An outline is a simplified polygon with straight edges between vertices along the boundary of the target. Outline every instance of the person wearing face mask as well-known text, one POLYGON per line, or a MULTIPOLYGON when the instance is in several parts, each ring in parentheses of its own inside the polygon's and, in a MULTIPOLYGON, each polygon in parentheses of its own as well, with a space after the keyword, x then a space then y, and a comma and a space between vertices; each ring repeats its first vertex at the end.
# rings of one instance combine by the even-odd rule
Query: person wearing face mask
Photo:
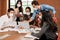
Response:
MULTIPOLYGON (((33 13, 31 13, 31 8, 30 7, 26 7, 25 11, 27 12, 24 14, 25 20, 28 20, 32 17, 33 13)), ((34 21, 33 21, 29 23, 31 24, 29 25, 33 25, 34 21)))
POLYGON ((22 2, 21 0, 18 0, 15 6, 15 12, 16 22, 20 21, 18 15, 19 13, 19 15, 23 15, 23 13, 22 2), (17 15, 17 16, 16 17, 16 15, 17 15))
POLYGON ((39 33, 33 33, 32 31, 32 35, 39 38, 38 40, 57 40, 58 37, 56 33, 58 30, 57 31, 58 27, 57 29, 57 24, 54 22, 52 17, 51 14, 45 11, 41 11, 42 16, 41 25, 40 23, 41 27, 41 31, 40 29, 39 33))
POLYGON ((36 25, 39 29, 41 26, 40 26, 42 18, 41 14, 39 14, 37 13, 35 17, 35 27, 36 25))
POLYGON ((26 15, 32 15, 31 10, 31 8, 30 7, 26 7, 25 12, 26 10, 26 15))
POLYGON ((34 13, 31 13, 31 8, 30 7, 26 7, 25 11, 26 13, 25 12, 24 16, 28 16, 28 20, 32 15, 34 13))
POLYGON ((23 13, 22 3, 23 2, 19 0, 19 2, 18 0, 15 6, 15 11, 16 13, 19 12, 23 13))
POLYGON ((5 24, 3 23, 11 22, 9 21, 14 21, 14 15, 13 17, 14 13, 14 9, 13 8, 9 8, 8 11, 8 13, 0 17, 0 28, 5 24))
POLYGON ((31 3, 34 9, 34 11, 33 15, 30 19, 29 21, 31 22, 31 21, 35 19, 36 13, 37 12, 41 12, 41 10, 45 11, 51 14, 52 13, 53 20, 57 19, 56 18, 55 14, 56 12, 55 8, 52 6, 45 4, 43 4, 39 5, 38 1, 32 1, 32 3, 31 3))

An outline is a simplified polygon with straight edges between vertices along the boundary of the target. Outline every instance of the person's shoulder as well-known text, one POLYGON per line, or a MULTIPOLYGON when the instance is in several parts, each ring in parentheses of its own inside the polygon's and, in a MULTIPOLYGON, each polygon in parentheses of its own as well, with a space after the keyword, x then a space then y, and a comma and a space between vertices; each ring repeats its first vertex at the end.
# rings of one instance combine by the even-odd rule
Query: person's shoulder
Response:
POLYGON ((33 15, 33 13, 30 13, 30 15, 33 15))
POLYGON ((0 18, 1 19, 6 19, 7 17, 6 13, 4 16, 3 14, 0 18))
POLYGON ((4 15, 0 16, 2 17, 6 17, 8 15, 6 14, 4 15))
POLYGON ((34 14, 32 12, 29 14, 34 14))

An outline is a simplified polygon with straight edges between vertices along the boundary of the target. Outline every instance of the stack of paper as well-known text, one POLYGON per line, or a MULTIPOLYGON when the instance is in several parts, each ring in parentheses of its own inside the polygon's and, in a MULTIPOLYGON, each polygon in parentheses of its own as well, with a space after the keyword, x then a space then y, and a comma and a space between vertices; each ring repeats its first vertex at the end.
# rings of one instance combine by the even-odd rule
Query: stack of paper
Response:
POLYGON ((30 28, 29 26, 29 22, 25 21, 23 22, 19 22, 19 26, 25 28, 25 29, 30 28))

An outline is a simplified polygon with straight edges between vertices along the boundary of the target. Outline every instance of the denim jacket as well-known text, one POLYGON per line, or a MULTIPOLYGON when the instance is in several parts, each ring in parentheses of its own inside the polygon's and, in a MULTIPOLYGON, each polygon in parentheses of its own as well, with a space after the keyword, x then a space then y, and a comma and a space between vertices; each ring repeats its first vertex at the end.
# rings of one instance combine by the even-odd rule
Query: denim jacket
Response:
POLYGON ((56 12, 55 8, 49 5, 44 4, 40 5, 40 9, 34 10, 34 12, 31 18, 32 18, 33 21, 36 15, 36 13, 38 13, 42 10, 48 11, 51 10, 54 15, 56 12))

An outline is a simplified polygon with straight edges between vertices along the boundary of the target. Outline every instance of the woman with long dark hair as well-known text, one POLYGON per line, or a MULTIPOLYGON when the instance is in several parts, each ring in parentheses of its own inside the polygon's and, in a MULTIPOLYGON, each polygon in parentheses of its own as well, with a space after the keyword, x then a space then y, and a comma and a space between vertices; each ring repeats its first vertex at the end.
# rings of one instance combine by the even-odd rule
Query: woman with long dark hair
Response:
POLYGON ((57 35, 56 34, 57 30, 57 26, 55 22, 54 22, 52 17, 49 11, 41 11, 42 15, 42 20, 40 26, 41 24, 41 28, 42 27, 40 32, 36 34, 33 33, 31 34, 37 37, 39 37, 39 40, 57 40, 57 35))
POLYGON ((15 6, 15 9, 18 9, 20 13, 21 11, 23 14, 22 2, 21 0, 18 0, 15 6))
POLYGON ((19 16, 23 14, 22 2, 21 0, 18 0, 15 6, 15 15, 17 18, 16 17, 17 26, 19 21, 20 21, 19 16))

